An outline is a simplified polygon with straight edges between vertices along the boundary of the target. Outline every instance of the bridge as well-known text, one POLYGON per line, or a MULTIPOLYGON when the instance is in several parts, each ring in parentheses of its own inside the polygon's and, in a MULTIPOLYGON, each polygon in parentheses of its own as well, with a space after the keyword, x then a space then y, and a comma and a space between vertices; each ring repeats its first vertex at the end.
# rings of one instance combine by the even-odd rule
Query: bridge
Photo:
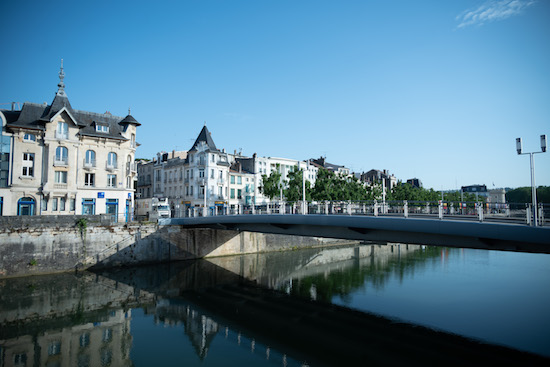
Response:
POLYGON ((390 242, 464 248, 511 251, 550 254, 550 227, 537 227, 505 221, 493 222, 459 219, 461 218, 443 219, 439 217, 417 217, 347 214, 259 214, 222 215, 165 219, 159 219, 159 225, 167 226, 174 225, 190 228, 205 228, 317 237, 334 238, 378 242, 390 242))

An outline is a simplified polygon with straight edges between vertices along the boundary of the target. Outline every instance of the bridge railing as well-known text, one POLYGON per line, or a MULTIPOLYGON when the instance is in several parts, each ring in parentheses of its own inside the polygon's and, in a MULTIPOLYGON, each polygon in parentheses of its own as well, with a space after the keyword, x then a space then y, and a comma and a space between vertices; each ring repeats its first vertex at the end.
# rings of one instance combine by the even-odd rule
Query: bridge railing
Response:
MULTIPOLYGON (((277 214, 293 215, 298 214, 349 215, 376 216, 421 217, 436 217, 440 219, 460 219, 464 220, 520 222, 531 224, 531 217, 532 209, 530 204, 519 203, 494 203, 472 202, 436 201, 318 201, 310 202, 294 201, 273 201, 268 203, 253 205, 234 205, 230 207, 212 208, 206 211, 206 216, 223 215, 254 215, 277 214)), ((550 204, 540 204, 538 209, 539 217, 539 225, 549 224, 547 218, 550 218, 550 204)), ((193 210, 177 211, 173 213, 173 217, 193 217, 205 215, 201 207, 193 210)))

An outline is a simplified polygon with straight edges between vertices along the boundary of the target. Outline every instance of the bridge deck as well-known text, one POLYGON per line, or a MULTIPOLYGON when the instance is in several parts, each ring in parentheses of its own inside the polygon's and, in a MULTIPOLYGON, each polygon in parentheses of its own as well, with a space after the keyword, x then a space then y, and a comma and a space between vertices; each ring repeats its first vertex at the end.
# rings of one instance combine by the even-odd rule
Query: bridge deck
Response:
POLYGON ((523 225, 503 223, 493 223, 451 220, 389 217, 356 216, 342 215, 289 215, 273 214, 271 215, 240 215, 163 219, 158 221, 160 225, 177 225, 192 228, 207 228, 306 236, 362 240, 369 241, 392 242, 470 248, 540 253, 550 253, 550 227, 531 227, 523 225))

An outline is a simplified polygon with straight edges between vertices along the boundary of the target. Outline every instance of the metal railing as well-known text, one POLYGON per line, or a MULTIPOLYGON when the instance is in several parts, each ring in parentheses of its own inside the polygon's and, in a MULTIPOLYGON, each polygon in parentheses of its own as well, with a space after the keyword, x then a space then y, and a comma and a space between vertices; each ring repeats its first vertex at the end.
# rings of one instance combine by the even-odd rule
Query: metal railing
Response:
MULTIPOLYGON (((504 203, 425 201, 333 201, 305 202, 299 201, 294 202, 274 201, 265 204, 255 205, 234 204, 236 205, 210 206, 205 209, 203 206, 179 208, 172 213, 172 217, 190 217, 220 215, 244 215, 280 214, 291 215, 300 214, 347 215, 355 215, 381 217, 398 217, 437 218, 443 220, 472 220, 481 222, 491 221, 532 224, 532 209, 530 204, 519 203, 504 203)), ((538 210, 538 222, 539 226, 548 225, 550 214, 550 205, 540 203, 538 210)))

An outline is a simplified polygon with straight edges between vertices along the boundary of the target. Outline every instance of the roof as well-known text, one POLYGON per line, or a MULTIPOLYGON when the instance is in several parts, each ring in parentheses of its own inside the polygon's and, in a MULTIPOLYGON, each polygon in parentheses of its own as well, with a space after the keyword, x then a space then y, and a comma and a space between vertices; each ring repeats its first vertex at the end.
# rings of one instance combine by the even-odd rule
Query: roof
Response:
POLYGON ((192 147, 189 151, 195 151, 197 150, 197 146, 202 142, 203 142, 208 146, 209 150, 214 151, 218 151, 212 138, 210 133, 205 125, 202 129, 200 133, 192 147))
MULTIPOLYGON (((66 108, 66 111, 70 113, 75 122, 80 129, 79 134, 86 136, 101 137, 122 140, 129 140, 122 136, 123 128, 122 124, 123 118, 109 114, 103 114, 85 111, 75 110, 66 108), (109 125, 109 132, 102 132, 96 131, 96 124, 109 125)), ((59 106, 48 105, 25 102, 21 111, 9 111, 1 110, 6 117, 8 127, 19 128, 45 130, 45 124, 49 122, 51 117, 55 116, 64 106, 54 113, 59 106)))
POLYGON ((67 113, 74 122, 80 129, 79 134, 86 136, 101 137, 122 140, 129 140, 121 135, 126 129, 128 124, 141 125, 129 114, 124 118, 111 115, 110 113, 103 114, 73 109, 64 90, 65 86, 63 82, 64 74, 62 61, 59 75, 60 79, 59 88, 51 104, 50 105, 25 102, 20 111, 16 111, 0 110, 6 118, 7 122, 7 127, 41 130, 45 130, 45 124, 49 123, 53 117, 60 113, 67 113), (97 131, 96 126, 99 124, 109 126, 108 132, 103 132, 97 131))

